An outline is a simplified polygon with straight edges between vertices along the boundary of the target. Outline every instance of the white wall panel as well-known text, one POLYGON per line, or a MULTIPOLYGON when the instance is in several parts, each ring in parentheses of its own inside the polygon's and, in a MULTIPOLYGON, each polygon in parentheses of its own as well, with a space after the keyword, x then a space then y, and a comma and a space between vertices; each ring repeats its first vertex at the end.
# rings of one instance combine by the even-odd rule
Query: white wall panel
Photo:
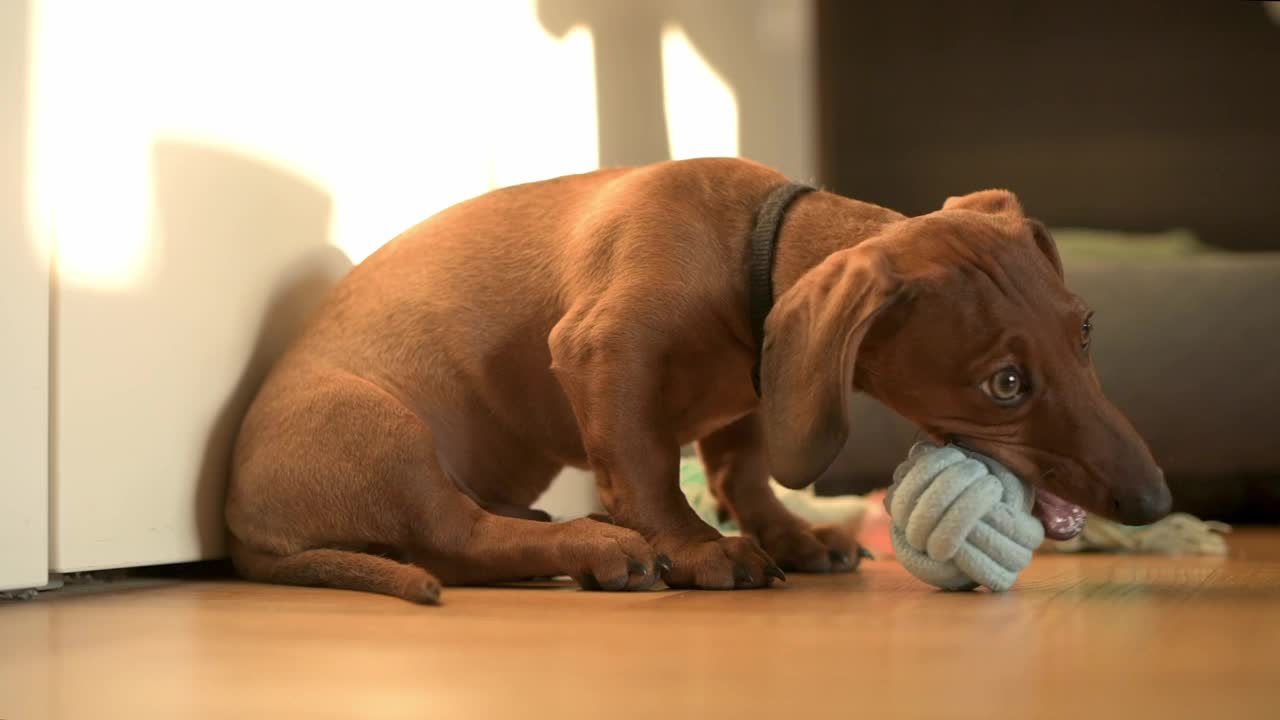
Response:
POLYGON ((48 255, 33 238, 27 189, 27 98, 29 17, 26 3, 15 1, 0 4, 0 99, 0 189, 0 590, 41 586, 46 583, 48 551, 48 418, 49 278, 48 255))

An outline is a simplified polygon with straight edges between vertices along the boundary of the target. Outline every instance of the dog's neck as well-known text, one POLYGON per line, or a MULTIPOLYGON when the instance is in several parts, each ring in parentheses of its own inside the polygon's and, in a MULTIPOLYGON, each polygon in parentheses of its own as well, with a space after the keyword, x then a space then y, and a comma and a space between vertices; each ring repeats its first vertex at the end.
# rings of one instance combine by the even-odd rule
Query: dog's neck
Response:
POLYGON ((905 218, 900 214, 881 207, 857 201, 828 192, 817 191, 802 194, 790 205, 776 242, 773 279, 774 297, 775 302, 807 272, 833 253, 856 245, 879 234, 886 225, 905 218))

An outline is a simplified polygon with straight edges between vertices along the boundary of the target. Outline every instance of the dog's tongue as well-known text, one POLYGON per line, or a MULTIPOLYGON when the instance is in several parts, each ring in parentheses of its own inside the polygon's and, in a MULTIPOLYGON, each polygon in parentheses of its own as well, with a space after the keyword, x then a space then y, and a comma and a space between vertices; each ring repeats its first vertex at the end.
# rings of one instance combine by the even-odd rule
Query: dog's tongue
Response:
POLYGON ((1036 488, 1036 499, 1032 512, 1042 523, 1046 537, 1055 540, 1069 540, 1081 532, 1085 523, 1085 511, 1081 507, 1060 498, 1040 488, 1036 488))

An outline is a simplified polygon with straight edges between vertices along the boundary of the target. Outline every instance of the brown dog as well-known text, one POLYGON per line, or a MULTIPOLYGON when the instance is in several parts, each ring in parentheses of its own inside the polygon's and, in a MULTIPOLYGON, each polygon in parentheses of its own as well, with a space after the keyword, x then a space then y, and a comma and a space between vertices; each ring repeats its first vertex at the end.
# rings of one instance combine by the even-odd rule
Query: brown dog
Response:
POLYGON ((227 512, 236 567, 249 579, 382 592, 424 602, 437 601, 440 584, 472 584, 567 574, 585 587, 644 590, 661 576, 670 586, 729 589, 767 586, 782 567, 809 571, 852 570, 859 554, 839 532, 812 528, 783 509, 766 484, 770 473, 789 488, 809 484, 828 466, 847 438, 849 394, 866 391, 940 439, 958 442, 1000 459, 1040 488, 1038 511, 1052 537, 1071 533, 1080 506, 1133 523, 1150 522, 1169 511, 1169 490, 1141 438, 1103 395, 1089 360, 1089 311, 1065 286, 1055 245, 1042 224, 1025 218, 1013 194, 995 189, 952 199, 938 212, 914 218, 822 191, 793 199, 777 234, 773 300, 761 353, 749 319, 748 247, 758 208, 786 178, 766 167, 736 159, 702 159, 596 172, 498 190, 447 209, 391 241, 350 273, 266 380, 244 421, 235 451, 227 512), (611 521, 538 522, 529 507, 564 465, 592 468, 611 521), (724 538, 689 508, 677 483, 680 446, 696 441, 718 499, 747 532, 745 537, 724 538), (752 387, 756 361, 761 367, 761 396, 752 387))

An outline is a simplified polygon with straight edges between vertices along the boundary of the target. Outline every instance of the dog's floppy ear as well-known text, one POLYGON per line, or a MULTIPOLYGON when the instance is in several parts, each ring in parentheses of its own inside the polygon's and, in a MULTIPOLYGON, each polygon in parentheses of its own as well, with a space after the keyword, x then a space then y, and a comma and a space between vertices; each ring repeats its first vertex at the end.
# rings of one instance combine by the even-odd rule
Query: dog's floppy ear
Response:
POLYGON ((849 406, 860 343, 879 314, 902 290, 881 250, 863 245, 833 253, 785 292, 768 316, 761 365, 762 391, 761 414, 772 475, 780 484, 794 489, 812 483, 833 461, 845 443, 849 429, 849 406))
POLYGON ((943 209, 966 209, 991 214, 1009 214, 1019 216, 1023 216, 1023 210, 1017 198, 1012 192, 1002 189, 988 189, 961 196, 949 197, 943 205, 943 209))

